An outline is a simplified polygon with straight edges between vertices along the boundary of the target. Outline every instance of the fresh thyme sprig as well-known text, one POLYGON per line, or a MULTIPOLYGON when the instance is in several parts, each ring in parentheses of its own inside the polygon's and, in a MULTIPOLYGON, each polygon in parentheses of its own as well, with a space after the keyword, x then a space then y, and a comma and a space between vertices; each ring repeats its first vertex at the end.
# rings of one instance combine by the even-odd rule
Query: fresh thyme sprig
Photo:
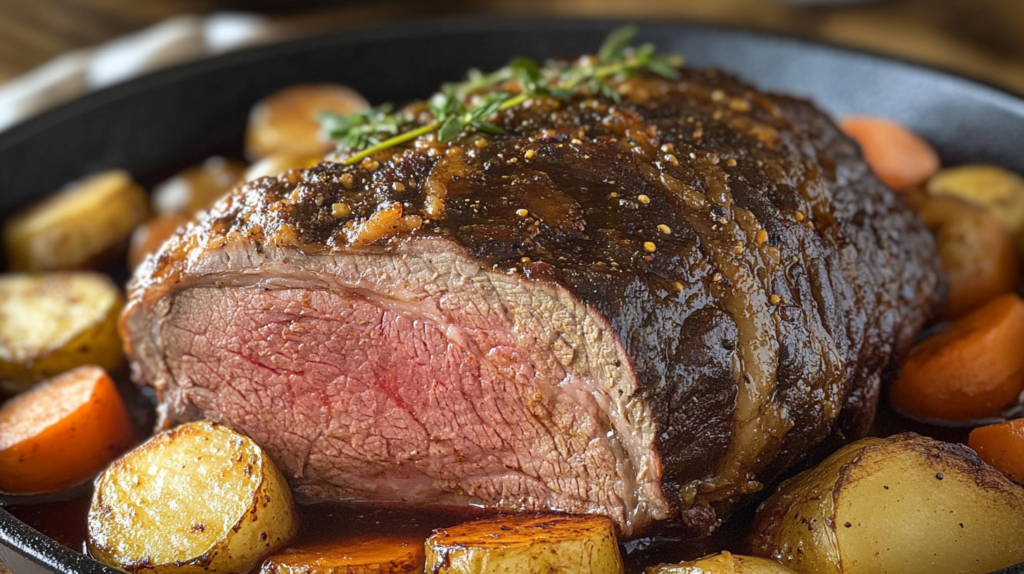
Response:
POLYGON ((446 86, 429 100, 429 109, 434 118, 431 123, 404 132, 413 122, 412 118, 393 112, 389 104, 346 116, 326 112, 319 117, 324 134, 330 139, 338 142, 339 151, 356 151, 341 162, 347 165, 354 164, 380 151, 435 132, 438 142, 451 141, 470 130, 501 135, 503 129, 488 120, 499 112, 516 106, 531 98, 545 96, 564 100, 580 90, 602 94, 616 101, 620 100, 620 94, 608 83, 609 78, 620 81, 646 70, 669 79, 679 78, 678 68, 683 62, 681 56, 657 54, 653 45, 647 44, 634 48, 629 46, 638 30, 633 25, 613 31, 606 39, 595 57, 585 57, 575 62, 549 62, 544 68, 529 58, 515 58, 506 67, 488 74, 472 69, 466 81, 446 86), (480 92, 507 86, 509 91, 492 91, 481 97, 480 92))

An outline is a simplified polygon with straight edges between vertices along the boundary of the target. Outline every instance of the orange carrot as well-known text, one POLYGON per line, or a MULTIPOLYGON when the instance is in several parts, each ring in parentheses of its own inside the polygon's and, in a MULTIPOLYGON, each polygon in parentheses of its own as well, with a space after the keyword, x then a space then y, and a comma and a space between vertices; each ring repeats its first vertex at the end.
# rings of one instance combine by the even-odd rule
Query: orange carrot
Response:
POLYGON ((425 559, 425 550, 423 538, 405 534, 372 536, 368 535, 296 545, 266 559, 260 571, 261 574, 317 574, 411 572, 422 572, 425 559))
POLYGON ((130 445, 133 439, 131 421, 111 378, 100 367, 86 366, 75 369, 39 385, 15 397, 0 407, 0 491, 21 494, 57 491, 80 483, 93 476, 130 445))
POLYGON ((841 129, 861 146, 866 161, 881 181, 895 191, 904 191, 924 183, 940 169, 940 161, 937 153, 928 142, 901 125, 886 119, 867 116, 853 116, 844 118, 840 122, 841 129))
POLYGON ((1012 293, 999 297, 960 319, 946 330, 916 346, 912 351, 906 365, 890 390, 892 404, 899 411, 917 418, 952 421, 967 421, 996 415, 999 411, 1015 402, 1024 388, 1024 354, 1019 351, 1024 335, 1024 301, 1012 293))
POLYGON ((1002 423, 976 428, 970 433, 968 445, 977 452, 982 459, 1000 471, 1013 481, 1024 484, 1024 418, 1002 423))

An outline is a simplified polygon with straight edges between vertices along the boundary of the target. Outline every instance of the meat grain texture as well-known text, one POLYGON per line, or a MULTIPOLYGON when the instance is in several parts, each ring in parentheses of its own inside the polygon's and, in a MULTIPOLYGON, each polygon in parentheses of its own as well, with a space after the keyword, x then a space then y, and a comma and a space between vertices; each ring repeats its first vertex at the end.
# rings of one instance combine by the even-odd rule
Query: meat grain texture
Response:
MULTIPOLYGON (((481 505, 504 511, 547 510, 608 515, 625 536, 636 536, 656 521, 672 520, 706 533, 729 511, 808 454, 863 435, 873 418, 881 380, 899 364, 944 291, 931 240, 915 215, 871 174, 853 143, 808 102, 762 94, 722 72, 684 69, 679 82, 639 76, 617 86, 623 101, 577 94, 570 102, 536 98, 495 117, 505 135, 469 134, 442 144, 427 136, 352 166, 332 162, 244 184, 172 240, 136 272, 122 325, 137 382, 157 390, 162 426, 205 417, 231 425, 255 439, 284 471, 300 500, 363 500, 402 504, 481 505)), ((411 105, 420 122, 431 121, 425 104, 411 105)))

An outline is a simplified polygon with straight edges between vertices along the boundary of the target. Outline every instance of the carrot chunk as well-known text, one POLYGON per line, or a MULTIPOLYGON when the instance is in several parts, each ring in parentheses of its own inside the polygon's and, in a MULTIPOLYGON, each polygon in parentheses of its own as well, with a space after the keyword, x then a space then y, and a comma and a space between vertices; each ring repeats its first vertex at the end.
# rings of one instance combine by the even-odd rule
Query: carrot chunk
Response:
POLYGON ((1013 293, 999 297, 960 319, 945 331, 915 346, 904 369, 890 389, 892 405, 899 411, 918 418, 951 421, 965 421, 994 416, 1004 408, 1016 402, 1024 387, 1024 353, 1020 353, 1020 343, 1024 338, 1024 302, 1013 293))
POLYGON ((969 434, 968 445, 977 452, 980 458, 994 467, 1015 482, 1024 483, 1024 418, 977 428, 969 434))
POLYGON ((841 129, 861 146, 866 161, 880 180, 895 191, 904 191, 924 183, 940 169, 940 161, 938 155, 929 143, 903 126, 889 120, 867 116, 850 116, 842 119, 839 124, 841 129))
POLYGON ((113 382, 102 368, 85 366, 70 371, 15 397, 0 407, 0 491, 21 494, 57 491, 80 483, 92 477, 131 444, 133 437, 130 418, 113 382))

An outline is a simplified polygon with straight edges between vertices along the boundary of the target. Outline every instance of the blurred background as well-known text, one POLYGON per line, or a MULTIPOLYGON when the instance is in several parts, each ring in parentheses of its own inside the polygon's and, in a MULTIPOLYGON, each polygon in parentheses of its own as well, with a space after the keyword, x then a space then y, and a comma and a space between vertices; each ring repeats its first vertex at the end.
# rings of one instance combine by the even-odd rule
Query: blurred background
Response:
POLYGON ((0 128, 81 93, 150 69, 247 45, 334 30, 402 21, 500 14, 520 16, 599 17, 623 19, 674 19, 744 27, 797 35, 881 52, 949 69, 1024 94, 1024 0, 452 0, 0 0, 0 128), (207 51, 195 50, 196 27, 212 22, 216 27, 212 41, 207 29, 207 51), (121 50, 93 48, 134 33, 135 43, 120 41, 121 50), (87 58, 94 68, 83 85, 80 69, 87 58), (102 68, 91 61, 103 56, 102 68), (148 35, 137 33, 153 26, 148 35))

